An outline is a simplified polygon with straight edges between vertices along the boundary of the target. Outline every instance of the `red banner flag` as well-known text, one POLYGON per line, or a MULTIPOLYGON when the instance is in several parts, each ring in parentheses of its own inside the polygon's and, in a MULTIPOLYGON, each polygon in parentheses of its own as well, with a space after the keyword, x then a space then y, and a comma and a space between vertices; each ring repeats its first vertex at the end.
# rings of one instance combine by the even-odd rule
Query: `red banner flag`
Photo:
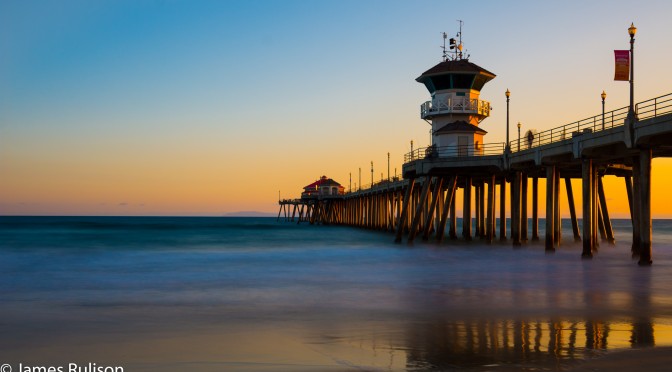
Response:
POLYGON ((615 58, 615 75, 614 80, 619 81, 629 81, 629 76, 630 58, 630 54, 629 50, 614 50, 615 58))

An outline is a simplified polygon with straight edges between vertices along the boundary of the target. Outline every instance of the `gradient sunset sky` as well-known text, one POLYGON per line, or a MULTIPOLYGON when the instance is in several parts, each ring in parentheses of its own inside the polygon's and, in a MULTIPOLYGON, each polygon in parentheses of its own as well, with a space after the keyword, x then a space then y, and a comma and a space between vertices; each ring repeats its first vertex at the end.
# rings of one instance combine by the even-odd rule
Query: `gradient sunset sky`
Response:
MULTIPOLYGON (((485 143, 505 141, 505 89, 511 89, 511 137, 516 139, 515 122, 527 129, 544 130, 601 113, 601 90, 607 92, 606 111, 628 105, 628 82, 614 82, 613 49, 629 49, 628 27, 632 21, 637 26, 635 62, 635 102, 672 93, 671 2, 645 1, 346 1, 31 1, 0 1, 0 215, 216 215, 243 210, 277 212, 277 197, 298 197, 302 187, 324 174, 349 187, 349 172, 357 183, 359 166, 365 184, 370 182, 370 161, 374 162, 375 179, 387 171, 387 151, 399 173, 411 139, 417 148, 429 145, 429 125, 419 118, 419 105, 430 98, 425 87, 413 80, 441 60, 441 31, 454 35, 463 19, 463 41, 471 61, 498 75, 484 87, 480 98, 491 102, 493 114, 480 125, 488 132, 485 143)), ((672 217, 672 160, 656 159, 653 163, 653 217, 672 217)), ((622 179, 605 179, 612 216, 628 217, 626 194, 622 179)))

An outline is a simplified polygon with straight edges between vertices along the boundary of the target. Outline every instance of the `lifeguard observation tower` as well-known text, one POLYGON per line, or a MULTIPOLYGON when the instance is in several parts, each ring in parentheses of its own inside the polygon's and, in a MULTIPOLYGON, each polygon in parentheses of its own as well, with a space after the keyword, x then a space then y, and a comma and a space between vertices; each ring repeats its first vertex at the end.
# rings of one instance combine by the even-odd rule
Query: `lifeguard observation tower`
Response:
POLYGON ((425 72, 415 80, 424 84, 431 95, 431 100, 421 104, 421 118, 431 124, 432 143, 424 157, 449 157, 483 155, 483 138, 487 132, 479 127, 480 122, 489 116, 491 108, 489 102, 480 99, 480 91, 487 82, 493 79, 496 75, 471 62, 463 54, 463 46, 461 40, 462 33, 460 26, 460 31, 457 35, 457 41, 454 37, 449 39, 449 49, 445 49, 447 36, 444 32, 443 61, 425 72))

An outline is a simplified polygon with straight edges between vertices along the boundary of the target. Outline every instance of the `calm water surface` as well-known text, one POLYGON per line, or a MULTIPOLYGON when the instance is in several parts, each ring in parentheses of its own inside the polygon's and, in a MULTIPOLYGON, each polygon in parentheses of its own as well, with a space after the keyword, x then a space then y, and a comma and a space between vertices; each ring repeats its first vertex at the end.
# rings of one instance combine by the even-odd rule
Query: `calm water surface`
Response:
POLYGON ((470 371, 561 370, 580 360, 622 348, 672 345, 672 221, 654 220, 653 267, 641 269, 630 257, 630 220, 615 220, 616 247, 603 243, 593 261, 580 260, 581 246, 571 242, 571 227, 565 222, 563 246, 554 254, 546 254, 542 244, 531 242, 516 250, 508 244, 452 241, 395 245, 391 234, 342 227, 301 225, 260 218, 0 217, 0 363, 54 365, 74 362, 124 366, 126 371, 389 371, 462 370, 470 371))

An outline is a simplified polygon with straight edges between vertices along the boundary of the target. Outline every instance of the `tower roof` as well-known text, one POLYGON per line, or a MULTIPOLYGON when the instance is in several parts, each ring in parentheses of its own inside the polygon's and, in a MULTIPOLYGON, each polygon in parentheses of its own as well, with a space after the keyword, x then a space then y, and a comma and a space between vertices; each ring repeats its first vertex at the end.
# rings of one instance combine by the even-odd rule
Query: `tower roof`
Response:
POLYGON ((426 71, 415 80, 424 84, 430 93, 440 90, 447 90, 458 89, 463 90, 467 89, 480 91, 487 82, 496 77, 493 73, 465 59, 451 60, 444 61, 438 64, 426 71))
POLYGON ((466 59, 461 59, 459 60, 449 60, 441 62, 423 73, 423 74, 415 80, 422 83, 425 78, 435 75, 439 75, 447 73, 454 73, 477 74, 489 75, 490 80, 491 79, 497 76, 495 74, 475 64, 470 62, 466 59))
POLYGON ((487 134, 487 131, 484 130, 475 125, 469 123, 465 121, 460 120, 447 124, 439 129, 433 132, 433 134, 443 134, 457 132, 472 132, 482 134, 487 134))
POLYGON ((341 186, 341 184, 337 182, 332 179, 325 176, 322 176, 320 179, 306 186, 304 186, 304 189, 314 189, 315 187, 328 186, 341 186))

